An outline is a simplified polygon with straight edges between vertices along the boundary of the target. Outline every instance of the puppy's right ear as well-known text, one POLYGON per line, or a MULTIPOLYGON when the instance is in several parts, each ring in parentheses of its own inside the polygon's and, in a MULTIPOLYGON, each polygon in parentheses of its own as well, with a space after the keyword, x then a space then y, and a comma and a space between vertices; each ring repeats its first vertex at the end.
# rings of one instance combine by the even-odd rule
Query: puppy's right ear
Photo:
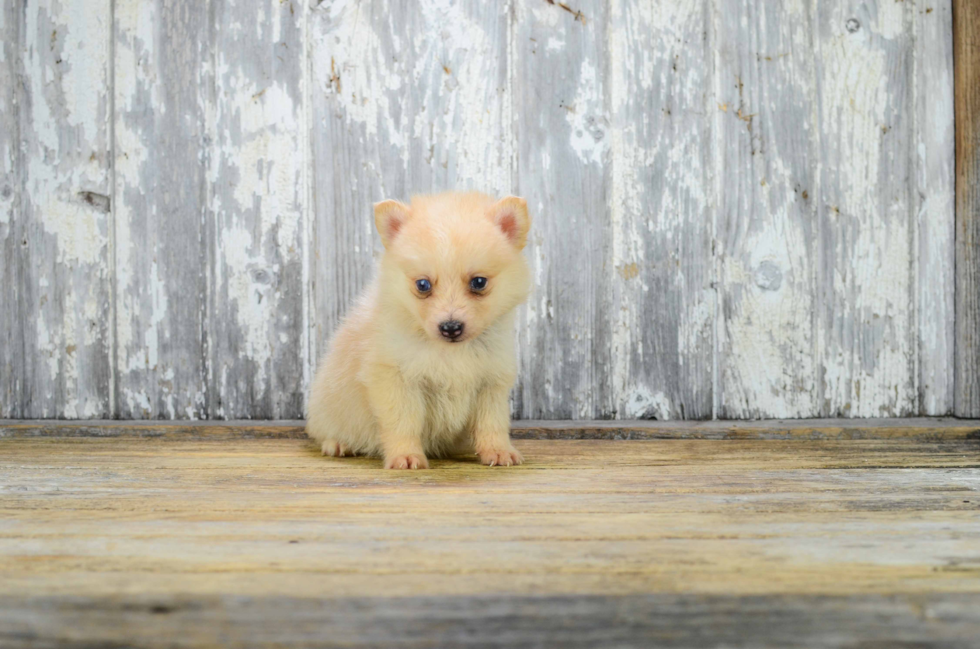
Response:
POLYGON ((396 200, 386 200, 374 204, 375 224, 385 248, 389 248, 391 243, 410 216, 410 211, 408 206, 396 200))

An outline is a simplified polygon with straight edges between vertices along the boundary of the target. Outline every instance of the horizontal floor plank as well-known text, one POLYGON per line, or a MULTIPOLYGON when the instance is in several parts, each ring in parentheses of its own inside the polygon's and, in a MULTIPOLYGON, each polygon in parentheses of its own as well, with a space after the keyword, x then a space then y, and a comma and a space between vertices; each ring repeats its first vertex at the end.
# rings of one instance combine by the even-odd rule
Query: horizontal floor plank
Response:
MULTIPOLYGON (((719 420, 705 421, 667 421, 645 420, 617 421, 516 421, 512 423, 512 436, 517 439, 575 440, 582 439, 646 440, 651 439, 880 439, 906 438, 924 440, 971 439, 980 440, 980 420, 936 418, 826 419, 736 421, 719 420)), ((304 422, 300 420, 265 421, 251 420, 225 421, 87 420, 0 420, 0 438, 27 437, 173 437, 199 439, 233 437, 245 439, 268 438, 304 438, 304 422)))
POLYGON ((169 596, 104 598, 95 601, 76 598, 0 598, 0 638, 7 649, 90 646, 93 627, 102 630, 99 646, 180 647, 202 646, 387 647, 422 649, 448 647, 676 648, 739 647, 786 649, 817 649, 825 647, 941 647, 945 649, 972 649, 980 629, 976 596, 966 595, 830 597, 824 596, 703 596, 662 594, 637 596, 443 597, 377 598, 260 598, 231 596, 202 599, 169 596))

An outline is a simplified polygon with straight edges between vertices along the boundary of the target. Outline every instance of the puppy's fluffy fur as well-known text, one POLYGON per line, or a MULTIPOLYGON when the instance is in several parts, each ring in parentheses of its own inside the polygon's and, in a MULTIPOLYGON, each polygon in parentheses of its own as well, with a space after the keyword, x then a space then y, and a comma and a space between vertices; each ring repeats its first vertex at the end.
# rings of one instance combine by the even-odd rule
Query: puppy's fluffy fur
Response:
POLYGON ((410 206, 390 200, 375 204, 375 223, 385 248, 375 280, 337 332, 315 376, 307 405, 307 435, 321 443, 323 454, 334 456, 364 454, 383 457, 385 468, 428 468, 427 458, 475 452, 484 464, 509 466, 523 462, 510 440, 508 396, 516 375, 513 323, 514 309, 528 297, 529 275, 522 253, 530 223, 524 199, 509 197, 496 201, 480 193, 449 193, 413 197, 410 206))

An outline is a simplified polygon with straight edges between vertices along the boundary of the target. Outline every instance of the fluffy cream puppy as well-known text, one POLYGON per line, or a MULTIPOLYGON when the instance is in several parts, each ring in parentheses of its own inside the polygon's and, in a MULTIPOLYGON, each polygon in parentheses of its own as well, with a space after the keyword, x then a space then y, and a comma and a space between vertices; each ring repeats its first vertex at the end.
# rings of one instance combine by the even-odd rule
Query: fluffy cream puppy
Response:
POLYGON ((508 397, 516 376, 514 345, 514 309, 528 297, 530 275, 522 254, 530 224, 525 200, 513 196, 496 201, 481 193, 445 193, 413 197, 410 206, 390 199, 375 205, 375 223, 385 248, 375 279, 336 333, 312 383, 307 406, 307 434, 321 444, 323 455, 338 456, 361 454, 383 457, 386 469, 428 468, 427 458, 475 452, 484 464, 503 467, 522 463, 522 455, 511 445, 508 397))

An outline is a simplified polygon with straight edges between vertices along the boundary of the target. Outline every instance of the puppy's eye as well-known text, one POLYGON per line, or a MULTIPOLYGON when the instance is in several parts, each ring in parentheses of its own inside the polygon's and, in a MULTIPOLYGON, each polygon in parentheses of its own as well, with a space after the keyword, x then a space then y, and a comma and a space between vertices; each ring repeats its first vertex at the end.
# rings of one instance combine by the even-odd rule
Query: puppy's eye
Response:
POLYGON ((418 279, 415 283, 417 290, 421 293, 427 293, 431 291, 431 282, 427 279, 418 279))
POLYGON ((485 289, 488 281, 486 277, 475 277, 470 280, 470 286, 471 290, 476 291, 481 291, 485 289))

